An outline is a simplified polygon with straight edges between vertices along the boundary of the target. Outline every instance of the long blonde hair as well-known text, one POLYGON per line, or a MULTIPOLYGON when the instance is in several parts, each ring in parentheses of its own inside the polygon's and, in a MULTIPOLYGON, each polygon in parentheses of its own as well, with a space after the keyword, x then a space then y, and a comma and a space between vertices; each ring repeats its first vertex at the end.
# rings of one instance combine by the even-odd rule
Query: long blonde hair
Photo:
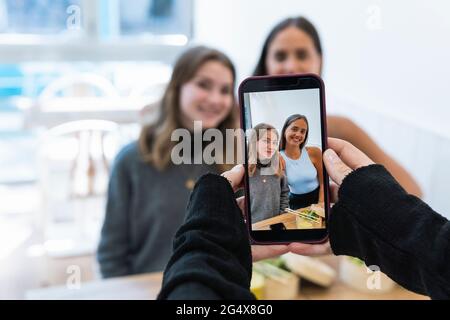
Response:
MULTIPOLYGON (((180 114, 180 93, 182 86, 193 78, 200 67, 210 61, 218 61, 228 68, 232 73, 233 81, 232 88, 234 92, 236 74, 234 66, 230 59, 224 54, 217 50, 202 46, 198 46, 188 50, 181 55, 177 61, 174 67, 171 79, 160 103, 160 116, 157 122, 151 125, 147 125, 142 128, 139 140, 139 148, 144 161, 161 171, 165 169, 169 166, 171 159, 171 152, 177 142, 171 140, 172 133, 175 129, 183 127, 181 123, 180 114)), ((237 126, 237 110, 235 98, 232 92, 233 98, 233 108, 229 115, 219 124, 218 128, 225 137, 225 129, 235 129, 237 126)), ((218 167, 220 171, 228 170, 231 166, 219 164, 218 167)), ((226 144, 224 144, 224 149, 226 148, 226 144)))
MULTIPOLYGON (((257 142, 262 138, 265 133, 267 133, 272 130, 276 135, 279 140, 279 134, 275 127, 271 125, 265 123, 261 123, 252 128, 250 135, 248 146, 248 168, 249 176, 254 176, 257 167, 258 155, 257 146, 257 142)), ((280 177, 280 176, 284 175, 285 163, 278 150, 276 150, 274 154, 273 159, 278 162, 277 170, 275 171, 275 175, 280 177)), ((274 164, 277 165, 277 163, 274 164)))

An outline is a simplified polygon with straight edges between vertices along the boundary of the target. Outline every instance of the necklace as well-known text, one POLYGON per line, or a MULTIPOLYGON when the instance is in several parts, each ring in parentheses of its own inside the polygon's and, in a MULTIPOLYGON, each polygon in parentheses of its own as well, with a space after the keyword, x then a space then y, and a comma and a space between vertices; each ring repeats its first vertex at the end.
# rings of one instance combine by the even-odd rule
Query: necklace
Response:
POLYGON ((185 186, 188 190, 192 191, 195 185, 195 180, 191 178, 188 178, 185 182, 185 186))
MULTIPOLYGON (((195 155, 193 155, 191 159, 192 163, 190 164, 186 164, 184 169, 185 177, 185 188, 191 191, 194 189, 197 180, 202 174, 213 170, 207 168, 211 166, 204 163, 198 164, 199 163, 194 163, 195 159, 195 155)), ((204 148, 205 148, 205 145, 202 145, 202 149, 198 152, 200 152, 200 157, 202 157, 204 148)), ((191 147, 194 148, 194 146, 191 147)))
POLYGON ((184 170, 185 174, 185 188, 191 191, 194 189, 197 179, 202 175, 203 171, 208 171, 203 169, 205 169, 205 168, 203 164, 189 164, 185 166, 184 170))

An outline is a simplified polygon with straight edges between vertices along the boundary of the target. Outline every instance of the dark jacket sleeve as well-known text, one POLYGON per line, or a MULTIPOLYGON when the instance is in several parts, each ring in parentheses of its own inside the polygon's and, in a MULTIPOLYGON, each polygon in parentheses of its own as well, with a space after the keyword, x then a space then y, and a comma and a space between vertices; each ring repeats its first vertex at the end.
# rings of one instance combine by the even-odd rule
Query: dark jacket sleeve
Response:
POLYGON ((449 221, 434 211, 417 197, 407 194, 382 165, 371 165, 354 171, 345 178, 339 190, 339 200, 332 209, 330 217, 330 241, 333 252, 337 255, 343 254, 358 257, 368 265, 376 265, 392 279, 404 287, 417 293, 424 294, 436 299, 450 298, 450 225, 449 221))
POLYGON ((131 273, 128 261, 129 249, 128 220, 131 192, 130 175, 127 170, 125 154, 119 154, 114 163, 109 182, 106 207, 106 211, 99 244, 97 252, 97 259, 99 263, 101 273, 104 278, 123 276, 131 273))
POLYGON ((241 212, 237 204, 231 187, 226 179, 218 175, 208 174, 199 179, 193 191, 188 205, 184 223, 176 233, 173 246, 174 252, 164 272, 163 285, 157 299, 255 299, 249 290, 251 277, 251 253, 248 235, 241 212))

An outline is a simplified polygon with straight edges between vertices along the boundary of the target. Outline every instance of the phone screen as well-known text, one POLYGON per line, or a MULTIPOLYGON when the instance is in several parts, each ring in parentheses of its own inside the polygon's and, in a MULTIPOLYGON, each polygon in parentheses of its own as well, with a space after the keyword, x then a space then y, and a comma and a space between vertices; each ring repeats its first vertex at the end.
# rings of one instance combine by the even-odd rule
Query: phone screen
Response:
POLYGON ((246 80, 240 88, 241 104, 241 121, 246 133, 245 149, 246 161, 246 203, 247 219, 252 237, 255 241, 266 242, 290 242, 294 241, 311 242, 319 242, 327 236, 328 199, 328 180, 322 160, 322 154, 326 145, 326 135, 325 110, 323 94, 324 89, 321 79, 314 76, 297 75, 281 77, 257 77, 246 80))

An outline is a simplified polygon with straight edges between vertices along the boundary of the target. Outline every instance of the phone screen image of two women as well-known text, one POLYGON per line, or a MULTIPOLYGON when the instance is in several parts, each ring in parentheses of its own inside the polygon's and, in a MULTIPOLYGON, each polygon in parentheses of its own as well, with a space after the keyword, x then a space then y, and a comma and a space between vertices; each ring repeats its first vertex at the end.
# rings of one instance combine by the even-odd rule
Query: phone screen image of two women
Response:
POLYGON ((244 93, 244 117, 247 140, 247 159, 249 198, 248 203, 251 215, 252 230, 285 230, 317 229, 326 228, 325 220, 323 177, 321 113, 320 96, 320 88, 244 93))

